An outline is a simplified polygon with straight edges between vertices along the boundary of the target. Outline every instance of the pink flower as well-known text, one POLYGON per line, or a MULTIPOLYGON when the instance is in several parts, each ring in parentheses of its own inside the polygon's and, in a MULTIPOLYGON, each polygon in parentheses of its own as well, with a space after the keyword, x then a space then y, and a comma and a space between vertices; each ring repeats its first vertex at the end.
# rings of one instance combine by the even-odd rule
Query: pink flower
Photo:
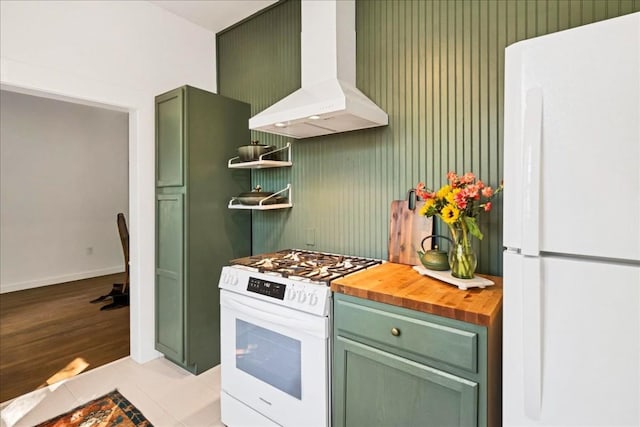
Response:
POLYGON ((467 200, 464 189, 463 191, 458 192, 454 197, 455 202, 458 208, 461 209, 465 209, 467 206, 467 200))
POLYGON ((425 200, 430 199, 434 197, 434 194, 427 191, 425 184, 423 182, 419 182, 417 186, 416 187, 416 195, 422 199, 425 200))
POLYGON ((466 195, 467 194, 468 199, 473 199, 478 200, 479 198, 479 190, 477 185, 470 185, 465 188, 466 195))
POLYGON ((476 178, 474 174, 472 172, 468 172, 462 177, 461 181, 467 184, 469 184, 473 183, 476 178))
POLYGON ((484 204, 484 210, 485 212, 489 212, 491 209, 491 202, 488 202, 484 204))
POLYGON ((447 179, 452 183, 454 183, 458 178, 454 171, 449 171, 447 174, 447 179))
POLYGON ((490 187, 486 187, 482 189, 482 195, 487 198, 491 197, 493 194, 493 189, 490 187))

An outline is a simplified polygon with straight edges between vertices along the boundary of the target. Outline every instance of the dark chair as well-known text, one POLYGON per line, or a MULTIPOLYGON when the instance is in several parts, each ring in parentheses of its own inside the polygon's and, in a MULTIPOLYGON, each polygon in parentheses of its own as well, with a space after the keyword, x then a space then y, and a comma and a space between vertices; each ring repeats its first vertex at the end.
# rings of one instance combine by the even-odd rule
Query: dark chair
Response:
POLYGON ((129 291, 130 279, 129 256, 129 235, 125 217, 123 213, 117 213, 117 224, 123 251, 125 266, 125 270, 123 283, 117 283, 113 284, 112 290, 107 294, 90 301, 92 303, 98 303, 104 301, 112 301, 111 303, 101 307, 101 310, 109 310, 117 308, 124 307, 129 305, 129 291))

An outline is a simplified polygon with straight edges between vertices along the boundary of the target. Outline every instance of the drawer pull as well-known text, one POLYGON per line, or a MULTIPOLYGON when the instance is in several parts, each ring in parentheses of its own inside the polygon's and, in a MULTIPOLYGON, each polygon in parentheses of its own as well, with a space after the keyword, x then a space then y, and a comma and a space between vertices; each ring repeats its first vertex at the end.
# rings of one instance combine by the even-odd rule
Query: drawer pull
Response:
POLYGON ((391 334, 394 336, 399 336, 401 333, 399 329, 395 327, 394 326, 391 330, 391 334))

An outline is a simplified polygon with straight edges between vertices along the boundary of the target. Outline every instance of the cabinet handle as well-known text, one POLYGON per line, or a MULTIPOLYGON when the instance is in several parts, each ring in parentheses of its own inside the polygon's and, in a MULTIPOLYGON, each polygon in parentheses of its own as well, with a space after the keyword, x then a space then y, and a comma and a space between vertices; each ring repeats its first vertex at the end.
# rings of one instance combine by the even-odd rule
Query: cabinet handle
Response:
POLYGON ((394 336, 399 336, 401 333, 399 329, 395 327, 394 326, 391 330, 391 334, 394 336))

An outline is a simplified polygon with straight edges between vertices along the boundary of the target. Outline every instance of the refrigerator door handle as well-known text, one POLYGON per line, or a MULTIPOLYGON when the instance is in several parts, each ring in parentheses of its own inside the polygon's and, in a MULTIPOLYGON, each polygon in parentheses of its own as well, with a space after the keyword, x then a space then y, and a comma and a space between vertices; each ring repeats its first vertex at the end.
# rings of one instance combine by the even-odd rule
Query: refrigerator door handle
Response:
POLYGON ((526 96, 523 126, 523 153, 522 160, 523 180, 522 184, 523 194, 522 199, 523 203, 522 210, 523 214, 522 229, 522 251, 523 255, 535 256, 539 255, 539 229, 540 221, 539 214, 541 154, 542 130, 542 88, 534 87, 527 91, 526 96))
POLYGON ((543 307, 541 275, 541 265, 539 257, 530 257, 524 256, 522 266, 523 294, 523 340, 524 398, 525 414, 535 420, 539 420, 542 403, 542 335, 543 307))

